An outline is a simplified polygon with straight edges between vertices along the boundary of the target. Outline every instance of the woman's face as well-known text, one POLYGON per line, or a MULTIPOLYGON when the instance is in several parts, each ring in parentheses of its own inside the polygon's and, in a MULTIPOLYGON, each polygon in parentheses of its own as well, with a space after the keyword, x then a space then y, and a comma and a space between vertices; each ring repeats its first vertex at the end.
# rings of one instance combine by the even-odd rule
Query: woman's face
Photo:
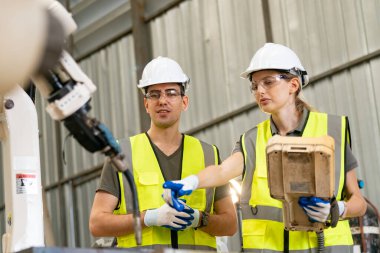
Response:
POLYGON ((252 75, 251 88, 254 95, 257 103, 263 112, 273 114, 279 112, 283 108, 287 106, 295 106, 295 99, 296 93, 299 87, 299 82, 298 78, 291 77, 289 74, 285 74, 274 70, 264 70, 256 72, 252 75))

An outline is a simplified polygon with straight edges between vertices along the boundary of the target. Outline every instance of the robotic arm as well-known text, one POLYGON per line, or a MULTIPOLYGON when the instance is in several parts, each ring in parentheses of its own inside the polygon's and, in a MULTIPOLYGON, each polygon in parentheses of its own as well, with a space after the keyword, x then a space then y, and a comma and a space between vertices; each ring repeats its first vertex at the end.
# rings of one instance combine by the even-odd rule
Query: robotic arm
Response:
MULTIPOLYGON (((55 120, 63 121, 66 128, 83 147, 90 152, 100 152, 109 157, 115 168, 119 171, 124 173, 131 187, 134 198, 134 214, 135 233, 137 245, 141 245, 141 229, 140 216, 136 189, 132 175, 123 162, 124 157, 122 153, 119 145, 107 127, 96 119, 87 115, 91 108, 90 103, 92 93, 96 92, 96 87, 87 75, 83 72, 69 53, 63 51, 57 63, 54 67, 40 73, 32 78, 33 82, 49 103, 46 109, 50 116, 55 120)), ((59 2, 51 0, 45 0, 45 2, 49 2, 48 9, 61 23, 66 36, 70 34, 76 30, 76 25, 71 15, 59 2)))
MULTIPOLYGON (((20 202, 24 207, 19 206, 25 210, 41 210, 37 208, 31 208, 30 203, 40 206, 42 202, 38 194, 39 174, 39 160, 35 162, 35 171, 27 173, 19 173, 32 159, 24 153, 17 153, 25 145, 26 137, 20 142, 15 140, 20 138, 20 125, 19 115, 28 115, 32 113, 16 111, 20 108, 34 107, 32 103, 21 103, 20 97, 24 100, 22 89, 15 87, 17 83, 22 83, 30 77, 37 88, 48 102, 47 111, 54 120, 62 121, 67 129, 84 148, 92 153, 100 152, 109 157, 117 170, 124 173, 130 185, 134 196, 134 209, 135 233, 137 245, 141 245, 141 229, 140 216, 137 198, 137 193, 132 174, 126 167, 123 161, 123 155, 117 142, 107 127, 96 119, 89 116, 91 95, 96 91, 96 87, 74 60, 67 52, 62 50, 65 38, 76 30, 76 25, 70 14, 57 0, 21 0, 17 1, 9 0, 4 0, 0 13, 0 30, 4 31, 6 35, 0 42, 0 95, 4 102, 1 112, 5 114, 4 127, 0 127, 0 137, 3 141, 9 155, 7 166, 9 170, 6 178, 11 179, 7 189, 23 191, 15 193, 6 201, 11 207, 7 213, 7 232, 3 239, 3 245, 7 245, 5 249, 7 253, 19 248, 34 246, 32 236, 36 227, 30 226, 22 231, 21 225, 16 225, 16 213, 21 209, 17 206, 20 202), (24 177, 37 187, 18 186, 19 181, 23 183, 24 177), (26 237, 16 243, 12 238, 16 237, 19 233, 26 237), (12 161, 21 157, 23 161, 16 163, 12 161), (23 34, 31 34, 30 38, 22 38, 23 34), (32 201, 26 201, 29 197, 32 201)), ((38 144, 38 136, 33 139, 32 144, 36 144, 32 148, 34 160, 39 159, 38 144)), ((34 223, 41 224, 40 217, 34 223)), ((22 214, 21 218, 32 216, 22 214)), ((39 211, 34 211, 36 216, 39 211)), ((33 132, 39 132, 36 128, 33 132)), ((41 241, 39 236, 37 241, 41 241)))
POLYGON ((10 90, 17 84, 23 84, 30 76, 39 71, 51 67, 58 59, 62 51, 64 41, 66 36, 76 29, 76 22, 66 22, 66 30, 63 30, 62 24, 53 13, 64 13, 56 10, 64 8, 57 3, 52 4, 44 0, 19 0, 15 1, 11 0, 2 0, 0 11, 0 31, 2 35, 0 42, 0 95, 10 90))
MULTIPOLYGON (((49 103, 46 109, 50 116, 55 120, 63 121, 68 130, 78 141, 84 148, 91 152, 95 152, 99 151, 109 156, 114 156, 120 153, 120 149, 111 134, 106 127, 94 118, 87 117, 87 113, 91 110, 90 102, 91 96, 96 90, 96 87, 91 80, 80 68, 70 54, 63 50, 58 60, 46 68, 40 70, 38 74, 32 76, 32 80, 35 85, 42 95, 49 103)), ((43 0, 43 4, 47 7, 49 15, 52 15, 61 25, 65 38, 75 31, 77 27, 71 15, 59 2, 52 0, 43 0)))
POLYGON ((96 119, 92 118, 87 115, 91 108, 90 103, 91 95, 95 92, 96 88, 92 82, 82 71, 70 55, 64 50, 58 63, 55 67, 38 76, 33 78, 33 82, 49 103, 46 109, 50 116, 55 120, 63 121, 64 125, 83 147, 90 152, 101 152, 108 156, 117 156, 121 151, 117 143, 110 132, 105 125, 101 123, 96 119))
POLYGON ((64 50, 58 63, 55 67, 32 79, 35 84, 49 103, 46 109, 50 116, 55 120, 63 121, 66 128, 83 147, 90 152, 100 152, 109 157, 115 168, 119 171, 124 173, 131 187, 134 198, 134 215, 135 234, 137 245, 141 245, 141 225, 137 194, 137 191, 134 182, 133 176, 122 161, 124 157, 122 153, 119 145, 108 128, 102 123, 95 118, 89 117, 88 114, 91 108, 90 104, 91 94, 97 89, 92 82, 83 72, 70 55, 64 50))

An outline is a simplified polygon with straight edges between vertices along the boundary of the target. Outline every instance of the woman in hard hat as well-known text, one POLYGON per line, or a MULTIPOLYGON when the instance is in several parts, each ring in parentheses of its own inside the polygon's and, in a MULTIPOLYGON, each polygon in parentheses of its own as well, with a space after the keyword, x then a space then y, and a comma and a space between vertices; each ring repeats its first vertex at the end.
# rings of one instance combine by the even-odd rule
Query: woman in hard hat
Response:
MULTIPOLYGON (((357 178, 354 169, 358 164, 351 151, 348 141, 348 121, 346 117, 330 115, 313 111, 311 107, 300 98, 301 89, 308 84, 308 76, 298 57, 291 49, 279 44, 267 43, 255 53, 248 68, 241 76, 249 80, 251 89, 257 103, 263 112, 270 114, 270 119, 264 121, 243 134, 236 144, 233 154, 229 157, 219 166, 210 166, 203 170, 199 174, 190 176, 178 182, 169 181, 164 184, 164 188, 175 190, 179 195, 190 194, 194 189, 211 187, 223 184, 234 178, 243 174, 242 194, 241 199, 243 219, 243 245, 244 251, 264 252, 278 252, 283 251, 310 252, 318 247, 315 233, 296 231, 284 232, 284 225, 282 219, 282 203, 270 197, 268 185, 265 148, 268 141, 273 135, 315 137, 328 134, 335 139, 336 164, 336 192, 337 203, 340 218, 359 216, 364 215, 366 208, 366 204, 357 185, 357 178), (346 200, 341 196, 347 196, 346 200)), ((337 227, 325 229, 325 246, 328 252, 352 252, 353 241, 347 219, 338 222, 337 227)), ((308 206, 303 206, 310 219, 321 222, 326 222, 330 215, 331 203, 311 203, 312 209, 308 206)), ((165 190, 164 198, 168 202, 176 201, 171 196, 170 191, 165 190)))

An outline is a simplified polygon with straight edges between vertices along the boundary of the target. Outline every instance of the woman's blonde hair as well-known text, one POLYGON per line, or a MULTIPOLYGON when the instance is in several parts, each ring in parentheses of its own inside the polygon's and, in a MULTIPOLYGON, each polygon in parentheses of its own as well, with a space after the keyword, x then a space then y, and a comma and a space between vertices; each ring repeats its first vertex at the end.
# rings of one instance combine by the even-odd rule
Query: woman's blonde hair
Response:
POLYGON ((295 103, 297 111, 302 112, 304 108, 305 108, 310 111, 317 111, 317 110, 305 101, 301 92, 301 88, 298 93, 297 91, 295 103))
POLYGON ((297 78, 299 81, 300 85, 298 90, 296 93, 295 104, 297 111, 302 112, 304 108, 305 108, 310 111, 317 111, 315 108, 306 102, 304 97, 302 93, 302 82, 300 77, 299 76, 288 73, 286 73, 287 76, 289 80, 293 78, 297 78))

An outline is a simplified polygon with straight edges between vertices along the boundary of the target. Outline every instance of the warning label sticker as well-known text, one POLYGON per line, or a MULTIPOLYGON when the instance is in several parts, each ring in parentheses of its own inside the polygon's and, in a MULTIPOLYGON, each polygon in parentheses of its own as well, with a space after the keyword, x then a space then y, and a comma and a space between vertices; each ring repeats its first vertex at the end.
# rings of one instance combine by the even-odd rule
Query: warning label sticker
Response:
POLYGON ((37 179, 36 174, 32 173, 19 173, 17 174, 16 175, 16 194, 37 194, 37 179))

